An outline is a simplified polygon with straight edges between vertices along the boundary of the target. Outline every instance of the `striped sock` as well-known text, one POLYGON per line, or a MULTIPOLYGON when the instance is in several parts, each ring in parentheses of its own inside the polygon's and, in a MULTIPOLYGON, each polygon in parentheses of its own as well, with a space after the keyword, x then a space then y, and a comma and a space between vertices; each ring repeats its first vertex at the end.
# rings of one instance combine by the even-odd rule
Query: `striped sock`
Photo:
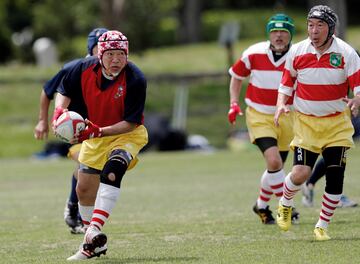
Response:
POLYGON ((261 178, 260 189, 260 193, 257 199, 257 207, 260 209, 265 209, 268 205, 269 200, 270 200, 273 193, 273 192, 269 184, 268 183, 267 176, 268 174, 267 169, 263 174, 261 178))
POLYGON ((301 189, 301 185, 295 185, 291 180, 291 173, 290 173, 285 177, 283 191, 283 195, 280 200, 280 203, 285 206, 293 206, 293 199, 297 192, 301 189))
POLYGON ((284 171, 282 168, 280 171, 272 172, 268 172, 268 174, 267 176, 269 184, 273 192, 278 199, 279 199, 282 197, 283 193, 283 187, 285 176, 286 176, 284 171))
POLYGON ((319 219, 316 225, 316 227, 320 227, 326 229, 333 215, 337 205, 339 203, 341 196, 341 194, 336 194, 338 195, 333 194, 329 194, 325 192, 322 198, 322 205, 320 214, 319 219))

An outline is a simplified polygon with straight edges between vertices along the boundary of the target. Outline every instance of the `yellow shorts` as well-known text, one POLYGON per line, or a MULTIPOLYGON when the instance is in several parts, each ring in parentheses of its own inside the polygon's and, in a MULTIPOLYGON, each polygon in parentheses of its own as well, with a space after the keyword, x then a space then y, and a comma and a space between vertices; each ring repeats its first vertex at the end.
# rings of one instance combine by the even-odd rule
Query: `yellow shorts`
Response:
POLYGON ((71 146, 69 149, 67 156, 69 158, 73 158, 74 156, 76 157, 80 151, 81 147, 81 142, 80 144, 76 144, 71 146))
POLYGON ((339 146, 352 148, 354 144, 352 137, 354 131, 349 114, 346 111, 336 116, 326 117, 317 117, 305 115, 295 111, 294 131, 295 135, 291 144, 292 150, 295 147, 300 147, 316 153, 322 153, 323 148, 339 146))
POLYGON ((79 162, 89 167, 94 168, 98 170, 102 170, 104 166, 108 159, 111 152, 116 149, 120 149, 124 150, 128 152, 132 155, 132 159, 129 165, 128 170, 134 167, 138 160, 137 156, 140 150, 147 144, 148 140, 148 136, 146 128, 142 124, 134 130, 130 132, 118 135, 108 136, 86 140, 81 144, 81 148, 79 156, 79 162))
POLYGON ((275 138, 278 143, 278 147, 280 151, 286 151, 290 150, 290 143, 294 136, 293 131, 293 118, 294 114, 292 111, 288 114, 280 116, 279 123, 279 127, 275 126, 274 121, 274 115, 261 113, 250 107, 247 107, 246 112, 246 122, 251 142, 255 144, 255 139, 264 137, 268 137, 275 138))

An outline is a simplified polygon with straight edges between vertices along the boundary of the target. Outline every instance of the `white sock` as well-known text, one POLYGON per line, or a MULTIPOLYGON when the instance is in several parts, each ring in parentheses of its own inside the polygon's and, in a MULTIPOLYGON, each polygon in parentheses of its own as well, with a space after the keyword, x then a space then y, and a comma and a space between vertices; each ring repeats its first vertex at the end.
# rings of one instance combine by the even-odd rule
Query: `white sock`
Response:
POLYGON ((96 226, 100 231, 104 225, 109 217, 118 199, 120 192, 120 188, 115 187, 107 184, 100 183, 96 199, 93 215, 91 221, 91 225, 92 225, 96 226))
POLYGON ((81 216, 83 224, 84 224, 84 228, 87 229, 90 224, 91 219, 93 214, 94 206, 82 206, 79 201, 79 203, 78 204, 80 216, 81 216))

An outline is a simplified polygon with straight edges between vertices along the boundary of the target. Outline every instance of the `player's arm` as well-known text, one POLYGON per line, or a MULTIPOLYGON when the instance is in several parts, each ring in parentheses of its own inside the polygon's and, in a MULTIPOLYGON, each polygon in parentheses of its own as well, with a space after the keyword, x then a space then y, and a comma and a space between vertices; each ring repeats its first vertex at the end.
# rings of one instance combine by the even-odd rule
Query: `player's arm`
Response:
POLYGON ((55 102, 55 106, 53 115, 52 120, 52 128, 55 133, 56 120, 67 110, 67 109, 71 101, 72 100, 68 97, 59 93, 56 95, 55 102))
POLYGON ((290 111, 288 105, 286 105, 287 101, 288 100, 290 96, 286 94, 279 92, 278 95, 277 100, 276 109, 274 117, 274 122, 276 126, 279 126, 279 121, 280 115, 284 113, 288 113, 290 111))
POLYGON ((53 116, 52 121, 52 127, 54 131, 56 121, 61 115, 65 111, 67 111, 67 109, 70 104, 72 96, 74 96, 75 90, 81 89, 81 79, 82 65, 83 59, 77 59, 65 65, 63 69, 63 76, 57 86, 57 95, 55 101, 55 107, 53 116))
POLYGON ((289 106, 286 104, 288 100, 294 93, 294 87, 296 82, 297 74, 297 73, 293 66, 293 57, 295 57, 291 55, 291 48, 286 59, 285 66, 282 74, 282 78, 278 89, 278 94, 275 114, 274 115, 274 124, 279 127, 279 119, 281 115, 281 114, 290 112, 289 106))
POLYGON ((38 122, 34 129, 34 136, 35 138, 40 140, 45 139, 48 137, 49 128, 48 119, 48 113, 50 102, 51 101, 46 94, 44 90, 42 90, 40 97, 40 102, 39 115, 38 122))
POLYGON ((108 136, 126 133, 130 132, 136 128, 138 124, 129 122, 127 121, 122 121, 113 125, 100 128, 101 135, 104 136, 108 136))
POLYGON ((60 107, 64 109, 67 109, 70 104, 71 100, 71 98, 67 96, 63 95, 59 93, 56 95, 55 102, 55 108, 60 107))
POLYGON ((360 102, 360 92, 359 92, 352 98, 351 99, 347 97, 343 98, 343 101, 347 103, 347 105, 351 111, 352 115, 355 117, 359 114, 360 102))
POLYGON ((243 115, 243 114, 240 107, 239 100, 242 84, 242 80, 238 79, 233 76, 232 75, 230 82, 229 90, 230 100, 230 108, 228 112, 228 117, 229 121, 231 124, 235 124, 237 115, 243 115))
POLYGON ((242 80, 237 79, 233 77, 231 77, 229 89, 230 99, 230 104, 236 102, 234 103, 239 103, 239 98, 241 90, 242 84, 242 80))
POLYGON ((349 75, 348 80, 349 86, 350 88, 353 92, 354 96, 353 98, 349 98, 347 97, 343 98, 343 101, 346 102, 353 116, 355 117, 359 114, 360 100, 360 72, 359 74, 360 68, 360 61, 359 57, 360 55, 354 51, 353 51, 352 55, 349 60, 347 64, 347 68, 349 72, 348 75, 349 75))
POLYGON ((55 94, 58 86, 65 73, 63 69, 62 68, 54 77, 47 81, 43 87, 40 97, 40 102, 39 117, 37 125, 35 127, 34 131, 34 135, 36 139, 46 139, 48 136, 49 128, 48 113, 51 100, 53 100, 55 94))

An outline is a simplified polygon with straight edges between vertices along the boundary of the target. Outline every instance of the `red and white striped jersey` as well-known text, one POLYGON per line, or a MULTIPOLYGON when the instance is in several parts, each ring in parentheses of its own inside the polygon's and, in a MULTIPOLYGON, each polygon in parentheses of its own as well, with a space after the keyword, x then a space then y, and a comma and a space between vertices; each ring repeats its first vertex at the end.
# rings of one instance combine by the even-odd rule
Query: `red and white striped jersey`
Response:
MULTIPOLYGON (((242 80, 249 76, 249 83, 246 91, 245 100, 246 104, 259 112, 267 114, 274 114, 276 109, 276 105, 279 85, 281 80, 282 73, 285 64, 286 54, 277 61, 275 63, 269 41, 264 42, 256 43, 243 52, 242 56, 229 70, 229 74, 236 79, 242 80)), ((291 100, 287 103, 291 104, 291 100)))
POLYGON ((310 39, 304 40, 292 46, 288 53, 279 91, 280 92, 287 95, 292 95, 295 88, 294 103, 295 110, 307 115, 319 116, 319 117, 335 115, 345 110, 347 106, 341 99, 347 96, 349 88, 353 90, 354 94, 360 93, 360 60, 355 50, 349 45, 337 37, 333 36, 333 42, 327 51, 321 55, 318 53, 312 45, 310 39))

